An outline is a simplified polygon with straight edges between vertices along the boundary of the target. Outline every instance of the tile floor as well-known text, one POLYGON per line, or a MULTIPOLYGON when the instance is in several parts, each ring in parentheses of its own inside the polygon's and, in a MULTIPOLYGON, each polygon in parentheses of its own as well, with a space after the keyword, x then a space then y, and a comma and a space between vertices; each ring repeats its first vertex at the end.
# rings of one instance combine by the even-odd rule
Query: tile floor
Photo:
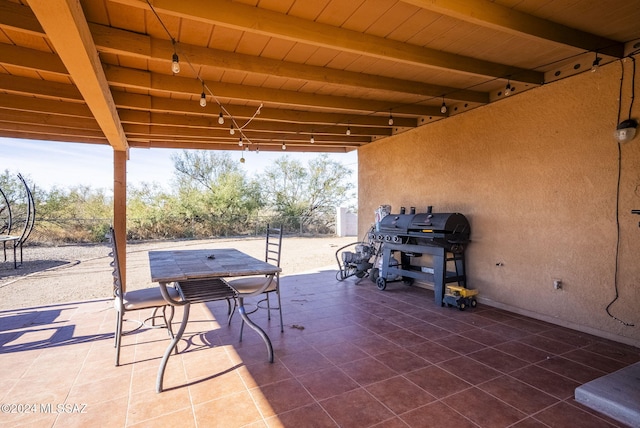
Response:
POLYGON ((165 393, 154 393, 156 372, 168 340, 165 329, 146 329, 125 337, 120 367, 115 367, 112 337, 115 315, 108 300, 0 312, 1 403, 0 426, 61 427, 306 427, 604 427, 623 426, 574 402, 574 387, 640 360, 640 349, 609 341, 483 305, 464 311, 435 307, 432 291, 391 282, 383 293, 367 280, 335 281, 335 270, 282 278, 285 326, 281 334, 276 317, 269 323, 261 310, 253 318, 266 328, 274 344, 276 361, 269 365, 265 346, 252 330, 245 331, 243 342, 238 343, 240 320, 236 315, 231 326, 225 325, 226 303, 193 306, 189 327, 179 346, 181 353, 170 358, 165 379, 165 393))

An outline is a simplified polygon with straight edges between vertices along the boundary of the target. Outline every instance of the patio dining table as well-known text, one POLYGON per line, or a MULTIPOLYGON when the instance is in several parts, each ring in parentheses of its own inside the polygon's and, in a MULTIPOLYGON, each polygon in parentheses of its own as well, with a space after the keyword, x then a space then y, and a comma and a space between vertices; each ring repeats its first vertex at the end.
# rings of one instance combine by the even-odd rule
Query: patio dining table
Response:
POLYGON ((268 277, 280 272, 280 268, 255 258, 235 249, 228 248, 224 249, 177 250, 169 251, 152 251, 148 253, 152 282, 158 282, 163 296, 170 305, 183 308, 183 317, 178 331, 164 353, 157 376, 156 391, 160 393, 163 389, 163 378, 168 359, 180 340, 188 323, 190 304, 220 300, 236 299, 239 313, 246 324, 260 335, 266 345, 269 361, 273 362, 273 347, 267 334, 249 318, 244 306, 244 298, 256 294, 261 294, 261 290, 247 295, 240 293, 229 285, 223 278, 253 275, 265 275, 265 289, 269 284, 268 277), (174 282, 182 300, 176 301, 170 297, 167 287, 174 282))

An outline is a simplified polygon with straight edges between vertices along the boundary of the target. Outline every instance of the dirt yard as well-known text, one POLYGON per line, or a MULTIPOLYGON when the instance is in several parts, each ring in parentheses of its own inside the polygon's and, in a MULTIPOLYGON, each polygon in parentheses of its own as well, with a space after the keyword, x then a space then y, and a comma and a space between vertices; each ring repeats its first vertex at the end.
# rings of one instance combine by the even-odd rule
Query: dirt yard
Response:
MULTIPOLYGON (((112 281, 109 252, 111 247, 106 244, 96 245, 76 245, 56 247, 28 247, 24 249, 23 265, 14 270, 12 252, 7 251, 7 261, 0 262, 0 310, 34 307, 112 297, 112 281)), ((127 289, 131 290, 151 286, 148 263, 148 251, 162 249, 235 248, 260 259, 264 259, 265 244, 263 238, 255 238, 199 240, 195 241, 168 241, 137 243, 130 243, 127 247, 127 289)), ((316 238, 294 237, 284 237, 281 258, 282 276, 322 268, 339 269, 334 254, 341 247, 357 241, 357 237, 326 237, 316 238)))

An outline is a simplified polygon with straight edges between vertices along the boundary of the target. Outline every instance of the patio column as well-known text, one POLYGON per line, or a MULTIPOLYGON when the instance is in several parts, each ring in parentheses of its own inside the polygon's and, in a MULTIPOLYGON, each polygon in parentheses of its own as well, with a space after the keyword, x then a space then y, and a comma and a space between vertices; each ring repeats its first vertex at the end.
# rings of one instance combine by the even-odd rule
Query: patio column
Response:
POLYGON ((119 266, 121 274, 123 292, 126 291, 126 202, 126 163, 128 159, 128 150, 114 150, 114 213, 113 226, 115 230, 115 237, 119 252, 119 266))

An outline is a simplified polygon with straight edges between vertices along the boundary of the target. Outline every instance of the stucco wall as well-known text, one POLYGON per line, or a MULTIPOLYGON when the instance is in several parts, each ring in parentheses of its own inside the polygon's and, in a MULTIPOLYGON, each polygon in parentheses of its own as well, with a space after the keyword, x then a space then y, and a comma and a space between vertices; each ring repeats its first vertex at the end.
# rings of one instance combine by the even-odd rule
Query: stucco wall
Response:
MULTIPOLYGON (((479 289, 482 304, 498 306, 594 334, 640 346, 640 216, 630 214, 631 209, 640 209, 640 134, 631 142, 621 145, 622 161, 620 204, 620 254, 618 266, 618 299, 609 309, 619 320, 636 325, 627 326, 607 314, 606 307, 615 298, 616 253, 617 241, 616 200, 618 173, 618 145, 612 136, 618 122, 618 105, 621 65, 615 63, 601 68, 597 73, 586 73, 503 99, 498 102, 367 145, 359 150, 359 236, 363 235, 373 222, 375 209, 382 204, 390 204, 395 214, 401 206, 415 206, 419 212, 432 204, 434 212, 461 212, 469 219, 472 229, 467 255, 467 272, 470 287, 479 289), (554 290, 553 279, 562 280, 563 290, 554 290)), ((622 102, 622 119, 627 119, 631 95, 631 63, 625 62, 626 73, 622 102)), ((636 90, 640 97, 640 78, 636 78, 636 90)), ((632 116, 638 118, 640 107, 635 107, 632 116)))

